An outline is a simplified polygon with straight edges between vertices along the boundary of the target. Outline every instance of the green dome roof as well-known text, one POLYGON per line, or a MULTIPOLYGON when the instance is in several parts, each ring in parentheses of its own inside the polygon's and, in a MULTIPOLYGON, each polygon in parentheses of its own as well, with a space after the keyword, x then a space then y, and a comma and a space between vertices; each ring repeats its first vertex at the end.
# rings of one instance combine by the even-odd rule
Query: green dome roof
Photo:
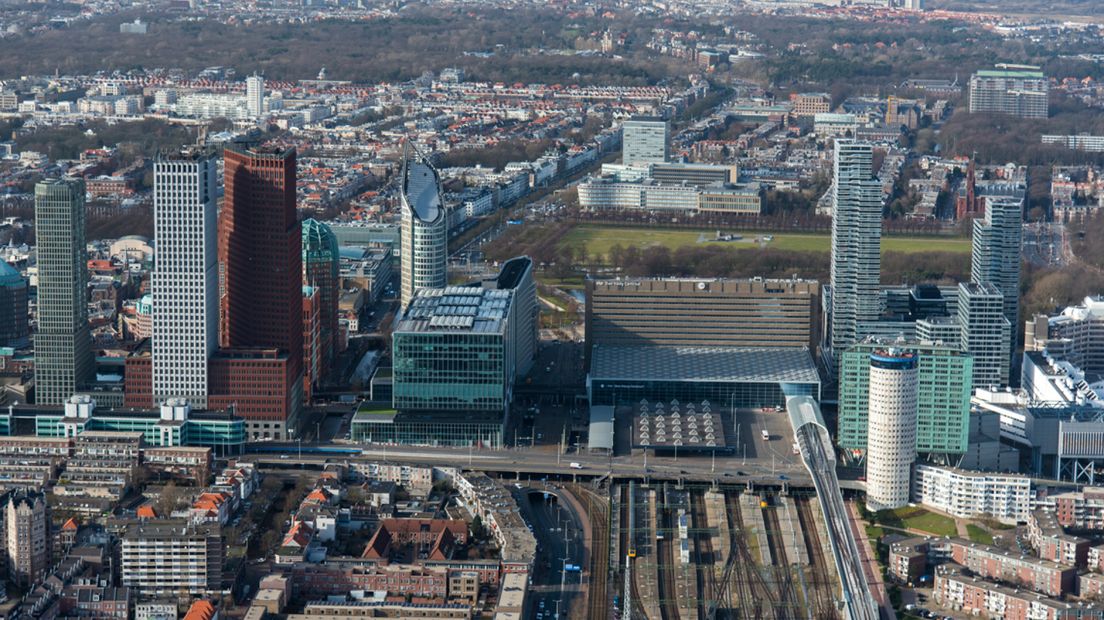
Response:
POLYGON ((337 238, 329 226, 312 218, 302 221, 302 247, 305 257, 312 254, 315 259, 332 260, 336 259, 338 248, 337 238))
POLYGON ((27 283, 19 271, 5 261, 0 260, 0 286, 12 287, 13 286, 26 286, 27 283))

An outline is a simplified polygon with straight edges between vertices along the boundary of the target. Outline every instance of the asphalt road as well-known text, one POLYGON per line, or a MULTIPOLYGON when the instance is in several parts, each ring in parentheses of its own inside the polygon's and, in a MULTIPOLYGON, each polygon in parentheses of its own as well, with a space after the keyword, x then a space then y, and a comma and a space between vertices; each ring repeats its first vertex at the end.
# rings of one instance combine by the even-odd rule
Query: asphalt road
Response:
POLYGON ((1032 264, 1040 266, 1060 266, 1068 262, 1068 242, 1064 226, 1059 223, 1033 223, 1024 225, 1023 238, 1023 254, 1025 259, 1032 264))
POLYGON ((543 493, 514 488, 514 494, 518 497, 523 518, 531 525, 539 546, 532 578, 529 618, 541 620, 551 620, 557 618, 567 618, 569 606, 579 594, 580 573, 563 571, 565 563, 580 566, 584 554, 581 525, 573 512, 553 496, 546 500, 543 493))

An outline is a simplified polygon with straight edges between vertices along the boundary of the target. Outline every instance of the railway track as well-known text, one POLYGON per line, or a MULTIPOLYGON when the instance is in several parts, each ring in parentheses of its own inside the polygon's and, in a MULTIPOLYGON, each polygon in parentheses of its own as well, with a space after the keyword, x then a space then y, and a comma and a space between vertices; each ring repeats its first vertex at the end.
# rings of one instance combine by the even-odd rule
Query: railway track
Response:
MULTIPOLYGON (((620 551, 635 557, 634 527, 635 519, 631 516, 632 504, 630 497, 631 490, 629 485, 625 484, 619 486, 620 507, 618 543, 620 551)), ((647 620, 647 615, 644 610, 637 582, 637 572, 634 570, 631 576, 629 602, 632 608, 630 616, 635 620, 647 620)), ((623 578, 625 566, 621 565, 617 573, 623 578)), ((618 583, 614 587, 620 591, 622 584, 618 583)), ((635 562, 632 556, 626 561, 635 562)), ((607 610, 602 610, 605 619, 607 610)))
POLYGON ((679 620, 677 600, 677 592, 675 580, 676 567, 674 557, 674 542, 677 531, 670 511, 666 506, 666 498, 662 498, 656 511, 657 517, 656 529, 657 533, 656 549, 657 571, 659 578, 657 593, 659 599, 661 620, 679 620))
POLYGON ((715 586, 717 577, 714 570, 714 553, 710 536, 708 532, 709 525, 704 498, 704 491, 698 490, 690 493, 692 525, 695 531, 693 546, 694 551, 692 557, 695 567, 698 597, 698 616, 700 620, 708 620, 708 603, 715 599, 715 586))
POLYGON ((717 618, 750 619, 770 618, 774 615, 769 589, 763 584, 748 547, 739 504, 739 494, 733 491, 725 491, 725 511, 731 535, 730 561, 726 567, 726 574, 722 576, 722 582, 719 586, 726 594, 720 597, 717 618))
POLYGON ((590 490, 578 484, 568 485, 568 490, 584 503, 591 529, 589 579, 587 591, 587 620, 608 620, 609 616, 610 593, 608 589, 609 564, 610 524, 608 502, 590 490))
POLYGON ((823 552, 823 548, 812 507, 808 499, 795 500, 799 519, 810 562, 810 584, 812 593, 808 603, 812 617, 817 620, 835 620, 840 617, 835 608, 834 595, 834 582, 829 568, 828 561, 823 552))
POLYGON ((781 527, 777 515, 778 505, 761 508, 767 538, 771 553, 772 565, 768 570, 769 574, 773 577, 773 590, 778 593, 779 604, 776 609, 776 618, 785 619, 798 617, 797 611, 799 607, 790 569, 786 547, 781 527))

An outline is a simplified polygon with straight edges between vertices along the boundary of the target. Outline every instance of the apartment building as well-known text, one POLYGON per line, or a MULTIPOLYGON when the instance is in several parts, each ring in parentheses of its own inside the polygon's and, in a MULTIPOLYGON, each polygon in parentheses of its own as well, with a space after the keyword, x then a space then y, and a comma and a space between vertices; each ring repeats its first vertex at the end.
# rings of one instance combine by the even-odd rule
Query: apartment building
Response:
POLYGON ((794 93, 790 98, 793 106, 792 110, 792 114, 799 117, 812 117, 818 114, 827 113, 830 111, 831 96, 827 93, 794 93))
POLYGON ((4 526, 6 530, 6 547, 8 578, 21 586, 27 587, 43 576, 49 565, 50 557, 49 522, 49 510, 45 494, 30 490, 20 490, 7 497, 4 512, 4 526))
POLYGON ((1029 477, 1021 476, 967 471, 946 467, 940 467, 924 464, 917 464, 914 469, 912 495, 914 501, 960 518, 992 517, 1004 523, 1014 524, 1028 522, 1031 499, 1031 486, 1029 477))
POLYGON ((994 70, 979 70, 970 77, 968 109, 970 113, 996 112, 1026 118, 1048 118, 1049 80, 1038 67, 1021 65, 1010 65, 998 64, 994 70))
POLYGON ((133 588, 142 596, 156 595, 177 596, 183 593, 193 596, 201 596, 209 592, 221 590, 223 550, 219 526, 212 523, 195 524, 182 520, 167 520, 130 524, 121 537, 120 566, 123 585, 133 588))
POLYGON ((1056 516, 1051 512, 1041 509, 1036 509, 1030 513, 1028 521, 1028 540, 1035 549, 1040 558, 1061 564, 1082 568, 1086 566, 1090 544, 1088 539, 1083 538, 1065 533, 1064 528, 1059 524, 1056 516))
POLYGON ((1047 596, 1057 597, 1073 593, 1077 585, 1077 569, 1072 566, 1061 565, 1051 561, 1025 556, 995 547, 960 539, 951 539, 944 542, 939 543, 950 560, 968 569, 980 578, 1004 581, 1047 596))
POLYGON ((146 448, 143 453, 143 462, 152 471, 167 475, 172 479, 194 483, 201 486, 205 483, 211 470, 212 462, 212 449, 208 447, 175 446, 167 447, 146 448))
POLYGON ((1101 608, 1091 605, 1056 600, 1039 594, 1016 589, 977 579, 970 575, 959 566, 946 565, 936 568, 933 598, 941 605, 968 615, 1011 620, 1097 620, 1104 617, 1101 608))

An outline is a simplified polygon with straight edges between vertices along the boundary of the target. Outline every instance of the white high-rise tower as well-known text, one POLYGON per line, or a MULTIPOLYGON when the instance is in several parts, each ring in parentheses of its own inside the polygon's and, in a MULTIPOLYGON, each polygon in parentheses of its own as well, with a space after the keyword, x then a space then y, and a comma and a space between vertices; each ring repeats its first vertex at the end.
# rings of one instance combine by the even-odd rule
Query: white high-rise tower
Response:
POLYGON ((971 282, 978 284, 991 283, 1003 294, 1003 313, 1013 327, 1019 325, 1019 309, 1024 199, 1020 197, 1005 198, 986 199, 984 217, 973 220, 973 231, 971 265, 971 282))
POLYGON ((870 357, 866 469, 867 485, 867 508, 872 511, 897 508, 909 503, 911 472, 916 456, 916 444, 919 376, 917 354, 909 352, 890 350, 875 351, 870 357))
POLYGON ((834 154, 834 174, 832 191, 831 302, 830 343, 835 360, 847 347, 860 340, 859 323, 876 320, 880 312, 879 290, 880 278, 880 242, 882 211, 881 183, 872 176, 873 149, 870 144, 837 139, 834 154))
POLYGON ((218 336, 217 183, 217 157, 208 151, 195 148, 159 158, 154 165, 154 221, 156 257, 152 280, 153 315, 152 330, 153 397, 156 403, 173 397, 185 397, 197 408, 206 407, 208 383, 208 359, 217 348, 218 336))
POLYGON ((670 125, 667 120, 656 117, 646 117, 638 116, 624 122, 622 126, 623 165, 643 165, 667 162, 670 158, 670 125))
POLYGON ((427 159, 412 151, 410 145, 406 142, 401 182, 401 306, 404 311, 417 290, 423 288, 442 288, 447 286, 447 224, 438 174, 427 159))
POLYGON ((247 110, 250 116, 256 118, 261 117, 264 112, 265 83, 263 77, 255 74, 246 78, 246 98, 247 110))

